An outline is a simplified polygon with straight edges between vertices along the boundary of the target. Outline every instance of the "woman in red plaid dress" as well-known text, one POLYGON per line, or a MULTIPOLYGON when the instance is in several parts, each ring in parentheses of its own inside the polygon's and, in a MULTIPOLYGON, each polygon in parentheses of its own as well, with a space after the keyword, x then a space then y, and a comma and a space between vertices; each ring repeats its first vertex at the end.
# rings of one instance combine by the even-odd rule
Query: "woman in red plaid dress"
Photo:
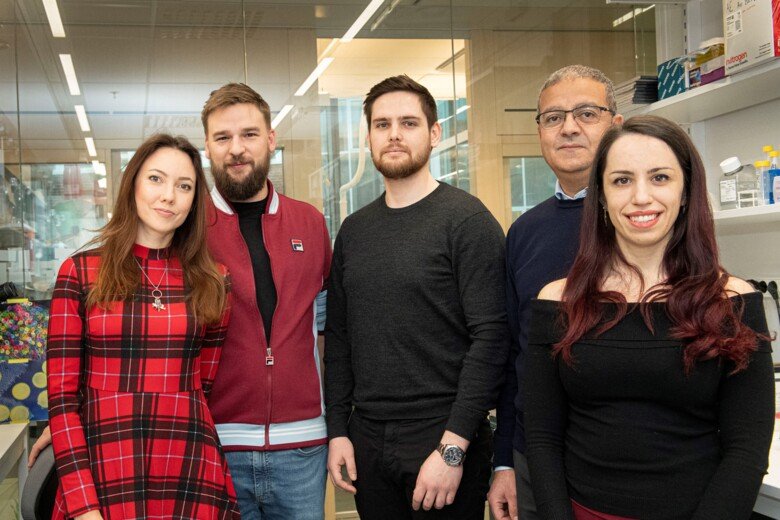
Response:
POLYGON ((184 139, 158 134, 141 145, 123 174, 114 215, 94 242, 100 247, 75 254, 62 264, 52 299, 48 346, 48 382, 50 421, 59 485, 53 518, 100 519, 239 519, 233 486, 206 401, 217 367, 228 318, 226 271, 211 260, 205 247, 205 206, 207 189, 198 151, 184 139))

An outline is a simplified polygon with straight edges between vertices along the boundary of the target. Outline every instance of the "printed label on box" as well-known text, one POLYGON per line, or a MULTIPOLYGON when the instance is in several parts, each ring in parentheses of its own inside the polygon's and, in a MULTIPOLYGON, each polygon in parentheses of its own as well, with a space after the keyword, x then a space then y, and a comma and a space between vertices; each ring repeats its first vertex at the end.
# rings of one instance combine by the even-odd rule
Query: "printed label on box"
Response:
POLYGON ((742 32, 742 14, 741 10, 727 16, 726 15, 725 24, 725 30, 726 38, 730 38, 742 32))
POLYGON ((727 74, 732 74, 764 62, 780 55, 780 0, 723 0, 726 67, 727 74))

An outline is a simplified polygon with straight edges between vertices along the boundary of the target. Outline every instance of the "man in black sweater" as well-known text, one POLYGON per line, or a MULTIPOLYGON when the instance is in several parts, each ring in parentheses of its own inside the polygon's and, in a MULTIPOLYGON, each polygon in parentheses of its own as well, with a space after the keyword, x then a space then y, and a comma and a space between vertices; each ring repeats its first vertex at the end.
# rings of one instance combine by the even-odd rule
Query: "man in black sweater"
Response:
POLYGON ((430 173, 428 156, 441 137, 434 99, 426 88, 404 75, 386 79, 372 88, 364 104, 373 162, 384 177, 386 193, 345 220, 336 239, 328 296, 325 359, 325 394, 329 444, 328 469, 334 484, 354 494, 359 515, 366 520, 418 518, 482 519, 490 474, 492 437, 486 417, 496 400, 509 348, 505 303, 504 239, 501 227, 478 199, 456 188, 436 181, 430 173), (345 465, 349 481, 341 475, 345 465))
POLYGON ((536 117, 542 154, 557 178, 555 195, 519 217, 511 227, 507 237, 507 312, 511 338, 511 348, 497 410, 497 424, 494 459, 495 473, 488 498, 494 517, 499 520, 516 519, 519 508, 521 520, 538 520, 526 463, 522 392, 518 392, 523 380, 524 356, 527 345, 531 301, 547 283, 566 276, 572 264, 579 245, 579 230, 583 204, 594 155, 602 136, 611 125, 621 123, 623 119, 617 112, 612 82, 599 70, 580 65, 571 65, 554 72, 546 81, 540 91, 536 117))

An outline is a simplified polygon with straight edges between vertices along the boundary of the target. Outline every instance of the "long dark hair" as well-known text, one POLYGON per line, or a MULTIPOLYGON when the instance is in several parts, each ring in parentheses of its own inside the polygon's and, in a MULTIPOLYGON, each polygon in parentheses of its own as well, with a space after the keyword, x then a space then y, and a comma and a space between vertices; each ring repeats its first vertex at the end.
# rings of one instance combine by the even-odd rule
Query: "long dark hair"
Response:
POLYGON ((198 321, 211 325, 220 319, 226 300, 224 278, 206 249, 206 217, 208 190, 199 152, 186 138, 157 133, 141 144, 127 165, 122 176, 112 217, 89 244, 99 246, 101 254, 101 263, 97 279, 87 297, 87 306, 105 306, 110 301, 127 299, 136 291, 140 283, 141 275, 132 253, 137 235, 139 218, 135 201, 135 181, 143 165, 150 156, 160 149, 169 148, 180 151, 187 155, 194 167, 196 173, 195 194, 191 210, 183 223, 174 232, 170 248, 179 259, 189 291, 189 306, 198 321))
POLYGON ((652 323, 649 302, 665 300, 667 313, 673 325, 671 336, 684 342, 684 369, 689 373, 698 359, 711 359, 719 356, 733 362, 735 372, 744 369, 757 343, 756 333, 740 321, 741 312, 727 297, 726 285, 730 276, 720 264, 711 210, 707 198, 705 171, 701 158, 689 137, 677 124, 657 116, 636 116, 606 131, 598 148, 591 172, 587 197, 585 201, 579 250, 566 282, 562 297, 566 330, 564 337, 554 347, 554 353, 568 363, 572 362, 571 345, 592 329, 597 336, 614 326, 627 314, 629 305, 624 295, 618 292, 601 290, 613 265, 623 265, 636 274, 644 294, 644 281, 638 268, 628 262, 616 243, 614 226, 602 219, 604 172, 609 151, 620 137, 631 134, 648 136, 662 141, 670 147, 681 166, 684 176, 683 206, 676 220, 663 257, 663 269, 667 276, 665 283, 651 288, 638 302, 644 319, 652 331, 652 323), (616 304, 614 316, 605 316, 604 300, 616 304))

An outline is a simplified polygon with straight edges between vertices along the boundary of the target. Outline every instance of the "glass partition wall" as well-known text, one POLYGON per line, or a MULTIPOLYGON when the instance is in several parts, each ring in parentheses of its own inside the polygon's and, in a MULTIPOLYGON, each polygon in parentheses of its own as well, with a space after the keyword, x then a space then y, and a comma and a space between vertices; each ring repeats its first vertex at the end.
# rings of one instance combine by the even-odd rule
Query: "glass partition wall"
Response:
POLYGON ((11 280, 27 298, 48 298, 61 260, 86 243, 110 217, 118 180, 135 147, 159 130, 184 135, 202 149, 204 141, 199 111, 211 91, 229 81, 245 82, 260 92, 270 104, 280 147, 272 161, 271 179, 280 192, 322 208, 333 238, 343 219, 383 192, 381 177, 372 166, 366 143, 362 99, 371 86, 386 77, 404 73, 428 87, 436 98, 444 137, 432 156, 431 169, 435 177, 479 196, 505 228, 521 213, 552 194, 553 176, 540 156, 534 118, 538 89, 548 74, 565 64, 584 63, 603 69, 616 83, 656 71, 654 7, 606 3, 602 0, 329 0, 223 1, 153 0, 0 0, 0 284, 11 280))

